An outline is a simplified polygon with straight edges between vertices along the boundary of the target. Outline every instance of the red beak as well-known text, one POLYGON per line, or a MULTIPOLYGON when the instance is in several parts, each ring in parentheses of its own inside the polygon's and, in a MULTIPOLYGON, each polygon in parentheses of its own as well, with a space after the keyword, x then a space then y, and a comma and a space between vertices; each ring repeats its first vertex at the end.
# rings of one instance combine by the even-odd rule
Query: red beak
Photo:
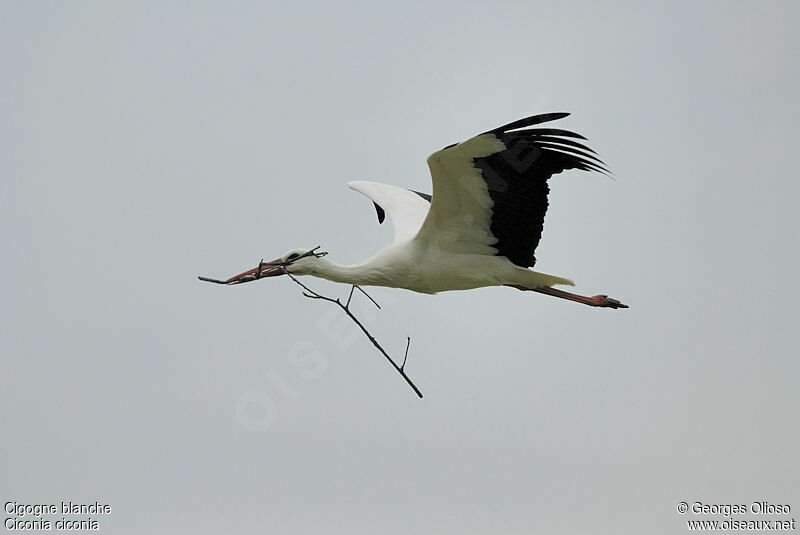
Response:
POLYGON ((262 263, 257 267, 234 276, 224 281, 227 284, 236 284, 253 281, 261 278, 278 276, 285 274, 284 267, 287 265, 279 258, 269 262, 262 263))

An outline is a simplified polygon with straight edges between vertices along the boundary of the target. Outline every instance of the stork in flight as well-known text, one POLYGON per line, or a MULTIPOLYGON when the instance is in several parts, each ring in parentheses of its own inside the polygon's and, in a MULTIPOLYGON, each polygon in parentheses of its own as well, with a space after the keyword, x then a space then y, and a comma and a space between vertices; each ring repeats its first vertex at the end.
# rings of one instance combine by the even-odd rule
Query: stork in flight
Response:
POLYGON ((433 192, 429 195, 395 186, 366 181, 349 182, 348 186, 373 201, 381 224, 388 214, 394 225, 394 241, 367 260, 353 265, 338 265, 314 250, 295 249, 275 260, 230 278, 224 283, 233 284, 285 274, 314 276, 355 286, 378 286, 402 288, 426 294, 491 286, 508 286, 526 291, 532 291, 596 307, 627 308, 624 304, 605 295, 585 296, 554 289, 553 285, 575 285, 570 279, 531 270, 536 261, 534 254, 542 233, 544 217, 548 206, 548 178, 568 169, 609 173, 593 150, 574 140, 586 138, 578 134, 557 128, 530 128, 536 125, 566 117, 569 113, 550 113, 525 118, 483 133, 435 152, 427 160, 432 176, 433 192))

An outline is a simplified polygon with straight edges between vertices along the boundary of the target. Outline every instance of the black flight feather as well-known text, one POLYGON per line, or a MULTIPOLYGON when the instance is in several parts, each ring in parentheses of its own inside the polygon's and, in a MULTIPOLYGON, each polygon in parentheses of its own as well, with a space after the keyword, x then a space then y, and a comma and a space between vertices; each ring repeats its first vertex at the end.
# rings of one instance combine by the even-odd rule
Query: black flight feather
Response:
POLYGON ((519 120, 486 132, 494 136, 505 145, 506 149, 486 157, 472 159, 475 167, 480 169, 493 203, 490 231, 498 241, 494 246, 499 256, 504 256, 521 267, 533 267, 536 261, 534 253, 540 241, 547 209, 549 188, 547 181, 553 175, 568 169, 575 169, 608 173, 602 162, 589 147, 567 138, 586 139, 582 135, 564 130, 548 128, 524 128, 534 125, 563 118, 570 114, 561 112, 538 115, 519 120))

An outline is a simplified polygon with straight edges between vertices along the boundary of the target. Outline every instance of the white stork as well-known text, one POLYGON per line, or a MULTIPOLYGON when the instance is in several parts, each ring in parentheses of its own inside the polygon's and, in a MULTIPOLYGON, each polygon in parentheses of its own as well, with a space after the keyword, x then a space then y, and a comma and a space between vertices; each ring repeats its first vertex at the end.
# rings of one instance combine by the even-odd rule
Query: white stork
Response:
POLYGON ((351 181, 347 186, 373 200, 381 224, 388 214, 394 225, 394 241, 367 260, 353 265, 338 265, 313 250, 295 249, 272 261, 228 279, 225 283, 232 284, 289 273, 296 275, 311 275, 356 286, 378 286, 402 288, 426 294, 491 286, 507 286, 541 293, 597 307, 628 308, 624 304, 605 295, 583 296, 552 288, 553 285, 575 285, 570 279, 531 270, 535 263, 534 252, 540 240, 548 199, 548 178, 567 169, 608 172, 593 150, 574 140, 586 138, 573 132, 551 128, 530 128, 535 125, 566 117, 569 113, 549 113, 525 118, 486 132, 433 153, 427 160, 433 183, 432 196, 395 186, 366 181, 351 181))

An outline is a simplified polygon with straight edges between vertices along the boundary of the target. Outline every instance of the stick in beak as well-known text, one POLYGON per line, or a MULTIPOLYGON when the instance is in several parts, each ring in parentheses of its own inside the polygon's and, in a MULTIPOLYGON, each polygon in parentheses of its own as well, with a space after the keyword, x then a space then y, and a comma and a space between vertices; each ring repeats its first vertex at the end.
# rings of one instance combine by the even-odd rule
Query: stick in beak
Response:
POLYGON ((269 262, 260 261, 258 267, 244 272, 224 280, 214 279, 206 277, 198 276, 199 280, 216 284, 233 285, 249 282, 263 278, 283 275, 287 273, 285 268, 301 258, 309 256, 313 256, 317 258, 324 257, 328 252, 316 252, 321 247, 318 246, 289 261, 284 261, 280 258, 274 260, 269 262))
POLYGON ((261 278, 278 276, 285 274, 284 266, 289 265, 279 258, 269 262, 265 262, 262 260, 256 268, 244 272, 229 278, 224 282, 227 284, 236 284, 256 280, 261 278))
POLYGON ((199 276, 199 280, 218 284, 233 285, 249 282, 263 278, 282 275, 286 273, 285 268, 290 263, 284 262, 279 258, 269 262, 260 261, 257 267, 224 280, 215 279, 199 276))

